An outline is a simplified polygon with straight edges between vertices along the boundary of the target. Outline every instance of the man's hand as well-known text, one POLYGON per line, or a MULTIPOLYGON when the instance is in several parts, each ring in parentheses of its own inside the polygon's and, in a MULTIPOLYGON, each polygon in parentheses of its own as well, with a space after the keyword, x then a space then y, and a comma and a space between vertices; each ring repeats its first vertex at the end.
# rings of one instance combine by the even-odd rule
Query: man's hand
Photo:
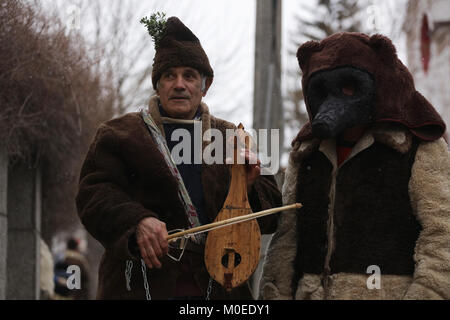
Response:
MULTIPOLYGON (((252 186, 253 184, 260 175, 261 173, 261 169, 260 167, 261 163, 259 159, 257 158, 256 154, 247 149, 248 150, 241 150, 241 152, 240 157, 244 158, 245 162, 246 170, 247 189, 249 190, 252 186)), ((234 160, 231 158, 226 158, 225 163, 228 164, 234 164, 234 160)))
MULTIPOLYGON (((244 159, 246 165, 247 183, 247 188, 249 191, 253 184, 260 175, 261 173, 261 163, 256 154, 249 149, 245 148, 243 144, 238 143, 238 149, 240 153, 238 156, 240 159, 244 159)), ((236 140, 234 136, 230 136, 226 141, 227 149, 233 150, 235 146, 236 140)), ((225 162, 227 164, 233 164, 238 160, 230 157, 226 157, 225 162)))
POLYGON ((259 159, 258 160, 257 155, 249 150, 245 150, 243 156, 244 154, 246 166, 247 180, 247 188, 250 189, 253 184, 260 175, 261 171, 260 167, 261 163, 259 159))
POLYGON ((150 269, 154 267, 159 268, 162 266, 160 260, 168 251, 168 243, 167 239, 168 235, 165 223, 153 217, 141 219, 136 230, 136 240, 142 257, 146 264, 150 269))

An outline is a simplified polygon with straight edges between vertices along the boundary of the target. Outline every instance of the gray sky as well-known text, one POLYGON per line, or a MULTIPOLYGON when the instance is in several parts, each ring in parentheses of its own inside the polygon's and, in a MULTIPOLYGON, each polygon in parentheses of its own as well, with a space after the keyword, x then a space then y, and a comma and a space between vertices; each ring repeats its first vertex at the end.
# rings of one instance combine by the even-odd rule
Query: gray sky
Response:
MULTIPOLYGON (((129 41, 137 41, 142 34, 147 32, 144 26, 139 23, 140 18, 157 11, 165 12, 168 17, 177 16, 196 34, 209 58, 215 74, 214 82, 204 100, 208 105, 213 114, 235 123, 242 122, 246 128, 252 128, 252 122, 254 63, 254 43, 256 0, 144 0, 126 0, 126 4, 132 5, 134 17, 130 18, 126 27, 130 37, 129 41)), ((399 26, 394 24, 401 20, 406 0, 364 0, 374 4, 372 10, 365 13, 370 24, 370 14, 375 13, 375 23, 380 32, 390 37, 397 47, 400 58, 404 60, 404 45, 399 26)), ((307 0, 282 0, 282 67, 283 71, 282 82, 283 95, 286 95, 286 90, 299 85, 301 79, 294 79, 286 77, 286 70, 298 69, 297 62, 294 57, 288 55, 288 48, 292 49, 291 40, 289 34, 295 31, 294 14, 306 14, 299 11, 304 3, 312 5, 315 1, 307 0)), ((67 0, 41 0, 44 5, 54 8, 59 7, 60 12, 67 17, 67 0)), ((154 52, 151 37, 147 36, 148 50, 137 66, 152 64, 154 52)), ((80 19, 86 38, 93 37, 88 26, 93 23, 92 16, 84 15, 80 19)), ((71 0, 72 3, 81 7, 88 5, 89 0, 71 0)), ((297 129, 286 133, 286 146, 295 135, 297 129)), ((111 0, 100 0, 105 9, 111 8, 111 0)), ((150 95, 151 80, 149 75, 145 85, 150 95)), ((137 105, 132 111, 138 110, 141 106, 137 105)))

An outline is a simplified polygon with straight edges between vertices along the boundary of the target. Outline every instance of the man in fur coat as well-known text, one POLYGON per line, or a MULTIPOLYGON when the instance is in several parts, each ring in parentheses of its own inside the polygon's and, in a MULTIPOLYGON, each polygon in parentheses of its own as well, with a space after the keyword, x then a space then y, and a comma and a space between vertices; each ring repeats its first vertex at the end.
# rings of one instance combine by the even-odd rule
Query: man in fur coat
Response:
POLYGON ((282 215, 268 251, 260 287, 260 296, 264 299, 450 299, 450 158, 447 145, 442 136, 445 131, 445 124, 427 100, 415 90, 412 76, 397 57, 395 49, 390 40, 380 35, 369 36, 358 33, 338 33, 318 42, 310 41, 300 47, 296 55, 303 73, 302 84, 310 122, 305 125, 293 142, 283 189, 283 202, 287 204, 298 202, 303 203, 303 208, 282 215))
MULTIPOLYGON (((164 27, 155 39, 156 52, 152 72, 152 84, 158 95, 151 97, 148 109, 138 113, 130 113, 101 125, 87 155, 81 171, 77 205, 80 218, 87 230, 106 248, 99 269, 98 299, 202 299, 251 298, 248 286, 244 285, 228 293, 209 277, 204 262, 204 244, 200 241, 189 241, 180 262, 169 257, 168 230, 185 229, 212 222, 222 207, 228 192, 231 172, 226 164, 216 163, 208 165, 194 161, 194 125, 201 123, 201 139, 209 129, 219 130, 225 138, 225 130, 236 128, 233 124, 212 116, 206 104, 201 101, 213 81, 213 72, 208 59, 197 37, 177 17, 171 17, 165 23, 164 27), (170 151, 176 147, 172 134, 177 129, 185 129, 191 134, 191 159, 176 165, 170 160, 170 151)), ((253 212, 281 205, 281 195, 272 176, 261 176, 258 164, 247 166, 248 196, 253 212)), ((259 224, 263 232, 274 232, 277 220, 271 216, 260 220, 259 224)), ((212 142, 205 139, 199 143, 202 150, 212 142)), ((247 160, 255 155, 247 154, 247 160)))

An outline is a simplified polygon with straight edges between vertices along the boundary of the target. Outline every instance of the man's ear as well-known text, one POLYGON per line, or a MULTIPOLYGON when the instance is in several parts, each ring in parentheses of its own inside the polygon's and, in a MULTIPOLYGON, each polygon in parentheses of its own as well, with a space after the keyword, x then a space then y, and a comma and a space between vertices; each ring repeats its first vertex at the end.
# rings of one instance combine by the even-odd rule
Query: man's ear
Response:
POLYGON ((207 95, 206 94, 208 90, 212 83, 213 79, 212 77, 207 77, 205 83, 205 87, 202 94, 203 97, 207 95))
POLYGON ((159 89, 160 83, 158 78, 158 82, 157 80, 155 91, 156 95, 160 96, 159 95, 159 89))

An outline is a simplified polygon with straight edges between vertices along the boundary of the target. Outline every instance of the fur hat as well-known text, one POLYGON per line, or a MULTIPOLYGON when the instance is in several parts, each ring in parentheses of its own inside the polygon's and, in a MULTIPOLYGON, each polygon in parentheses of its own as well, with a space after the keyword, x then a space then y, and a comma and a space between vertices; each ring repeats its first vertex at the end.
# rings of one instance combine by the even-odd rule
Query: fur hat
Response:
POLYGON ((202 74, 213 79, 214 75, 207 56, 202 47, 199 40, 190 29, 185 26, 177 17, 170 17, 167 21, 163 32, 157 43, 155 43, 156 51, 153 64, 152 77, 153 87, 156 91, 157 83, 163 72, 172 67, 186 66, 191 67, 197 70, 202 74))
MULTIPOLYGON (((415 89, 413 77, 397 56, 395 47, 387 37, 378 34, 370 37, 361 33, 342 32, 330 36, 319 42, 315 41, 309 41, 300 46, 297 52, 297 56, 300 67, 303 71, 302 86, 305 94, 307 94, 308 81, 312 75, 321 70, 329 70, 344 66, 351 66, 368 72, 374 77, 376 89, 374 122, 389 122, 399 123, 407 127, 411 133, 422 140, 429 141, 435 140, 442 136, 446 128, 445 123, 430 103, 415 89)), ((303 128, 295 140, 303 141, 312 138, 310 122, 303 127, 303 128)), ((308 114, 311 116, 307 103, 308 114)))

